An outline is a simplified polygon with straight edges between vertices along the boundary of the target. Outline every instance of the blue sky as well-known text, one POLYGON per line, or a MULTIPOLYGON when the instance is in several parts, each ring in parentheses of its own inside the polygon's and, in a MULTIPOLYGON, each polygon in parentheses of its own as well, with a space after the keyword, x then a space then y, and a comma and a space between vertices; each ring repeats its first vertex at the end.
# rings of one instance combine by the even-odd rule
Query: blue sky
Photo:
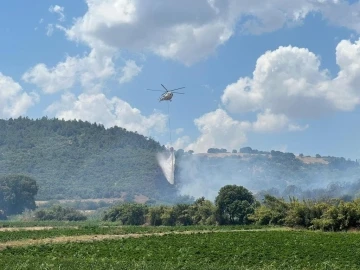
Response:
POLYGON ((68 119, 79 119, 101 123, 108 127, 117 125, 153 138, 163 144, 203 153, 210 147, 233 149, 248 146, 261 150, 278 150, 311 155, 316 154, 338 156, 354 159, 360 158, 358 139, 360 134, 359 117, 360 47, 359 41, 360 4, 356 1, 325 1, 301 0, 291 3, 287 0, 265 1, 214 0, 182 1, 142 1, 138 0, 36 1, 15 0, 6 2, 0 12, 1 55, 0 68, 0 117, 5 119, 22 115, 38 118, 44 115, 68 119), (171 103, 157 101, 160 93, 147 91, 146 88, 161 89, 161 83, 170 88, 184 87, 185 95, 176 95, 171 103), (170 109, 171 142, 168 121, 168 105, 170 109))

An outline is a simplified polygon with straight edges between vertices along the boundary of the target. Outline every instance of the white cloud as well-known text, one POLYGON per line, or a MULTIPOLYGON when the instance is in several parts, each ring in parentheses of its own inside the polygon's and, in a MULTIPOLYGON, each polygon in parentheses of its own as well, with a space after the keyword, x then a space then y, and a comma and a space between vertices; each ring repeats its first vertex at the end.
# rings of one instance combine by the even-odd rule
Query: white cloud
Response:
POLYGON ((360 53, 360 40, 353 43, 348 40, 343 40, 336 46, 336 61, 340 70, 333 79, 327 70, 320 70, 320 58, 307 49, 289 46, 266 52, 258 58, 252 78, 247 77, 241 78, 235 83, 228 85, 225 89, 221 99, 227 110, 234 113, 257 112, 257 119, 253 122, 242 122, 230 117, 224 110, 220 109, 206 114, 195 120, 195 124, 199 130, 200 136, 192 143, 187 145, 185 149, 192 149, 199 152, 203 152, 212 147, 231 149, 240 147, 246 140, 246 135, 250 132, 275 132, 286 131, 295 132, 305 130, 309 127, 308 123, 302 126, 293 121, 304 120, 336 111, 350 111, 360 104, 360 53))
POLYGON ((187 64, 205 57, 214 51, 216 47, 226 41, 231 36, 233 23, 228 22, 232 19, 228 15, 229 6, 217 3, 210 5, 207 0, 192 1, 186 0, 180 2, 172 1, 157 1, 157 3, 134 0, 117 0, 99 1, 87 0, 88 10, 83 17, 78 19, 72 27, 66 31, 70 39, 83 41, 93 47, 100 43, 119 49, 142 50, 151 51, 161 56, 181 61, 187 64), (216 12, 217 5, 220 11, 216 12))
POLYGON ((47 36, 52 36, 54 29, 54 28, 53 24, 48 24, 46 28, 47 32, 46 33, 47 36))
POLYGON ((329 20, 329 22, 335 25, 342 26, 360 33, 360 2, 358 1, 351 4, 347 1, 343 0, 318 0, 317 4, 323 15, 323 16, 329 20))
POLYGON ((218 148, 224 148, 229 151, 240 148, 247 140, 247 134, 251 132, 259 132, 264 133, 288 131, 302 131, 308 128, 308 125, 302 126, 291 123, 287 116, 280 114, 274 114, 268 109, 264 112, 257 114, 257 119, 253 122, 236 120, 229 116, 225 110, 221 109, 217 109, 216 111, 210 112, 194 120, 194 122, 200 133, 199 137, 192 144, 189 136, 183 136, 177 139, 174 144, 175 149, 182 148, 186 150, 193 150, 196 152, 207 152, 208 149, 213 147, 218 148))
POLYGON ((130 81, 140 73, 142 69, 142 66, 138 66, 135 61, 131 60, 127 60, 125 65, 122 69, 122 74, 119 80, 119 83, 125 83, 130 81))
POLYGON ((277 115, 283 115, 291 119, 315 117, 336 110, 349 111, 354 109, 360 102, 359 96, 360 90, 357 86, 360 82, 360 41, 353 43, 344 39, 336 46, 336 60, 340 70, 336 77, 332 78, 327 70, 320 70, 320 58, 307 49, 294 47, 280 47, 274 51, 269 51, 258 58, 252 78, 240 78, 237 82, 227 86, 221 99, 223 103, 229 111, 236 113, 251 111, 264 111, 268 110, 277 115))
POLYGON ((225 111, 221 109, 217 109, 216 111, 210 112, 194 120, 194 122, 201 134, 195 141, 187 146, 185 150, 193 150, 196 152, 207 152, 208 148, 215 147, 228 149, 237 149, 241 145, 247 140, 246 135, 247 131, 251 130, 251 122, 242 122, 232 119, 225 111))
POLYGON ((29 108, 39 101, 39 96, 35 93, 31 93, 29 94, 23 91, 22 87, 10 77, 3 75, 0 71, 0 117, 4 118, 11 117, 17 117, 26 113, 29 108))
POLYGON ((109 0, 105 1, 93 0, 85 0, 89 8, 84 15, 76 20, 73 26, 68 29, 64 29, 70 39, 84 42, 93 48, 100 44, 119 49, 128 49, 132 51, 149 51, 163 57, 179 61, 185 64, 190 65, 207 57, 215 52, 216 48, 229 40, 233 35, 238 27, 244 31, 258 34, 264 32, 274 31, 288 25, 300 24, 307 15, 312 12, 321 12, 326 19, 335 24, 350 28, 360 32, 360 19, 356 15, 360 10, 360 4, 350 5, 344 1, 322 0, 301 0, 297 1, 279 0, 246 1, 242 0, 191 0, 175 1, 159 0, 155 3, 150 1, 130 0, 109 0), (337 16, 339 9, 343 16, 337 16))
POLYGON ((56 5, 54 6, 50 6, 49 8, 49 12, 58 14, 59 16, 59 21, 64 21, 65 19, 64 11, 64 7, 58 6, 60 5, 56 5))
POLYGON ((148 116, 142 115, 140 110, 134 108, 128 103, 116 97, 109 99, 102 93, 94 94, 81 94, 77 97, 70 93, 64 93, 61 98, 61 101, 54 103, 47 108, 45 112, 53 114, 58 118, 67 120, 76 119, 80 119, 84 121, 94 122, 103 124, 106 128, 111 127, 116 125, 125 128, 130 131, 136 131, 141 134, 148 135, 155 132, 160 134, 166 131, 166 126, 167 116, 158 112, 155 112, 148 116))
POLYGON ((257 132, 263 132, 267 133, 271 132, 292 131, 302 131, 308 128, 308 125, 302 126, 293 123, 292 124, 290 120, 286 115, 282 114, 274 114, 269 110, 271 109, 267 109, 263 112, 257 114, 257 119, 256 121, 252 123, 252 131, 257 132))
POLYGON ((303 126, 302 126, 295 124, 289 124, 288 126, 288 130, 292 132, 301 131, 303 131, 309 128, 309 125, 307 124, 303 126))
POLYGON ((36 85, 42 89, 46 93, 53 93, 64 90, 68 90, 74 86, 76 82, 79 82, 85 91, 90 91, 94 92, 99 91, 104 80, 109 78, 115 74, 115 70, 111 51, 101 51, 93 49, 87 56, 81 57, 78 56, 74 57, 67 56, 65 61, 58 63, 55 67, 49 68, 43 63, 38 64, 23 74, 23 80, 36 85))
POLYGON ((271 110, 267 110, 263 113, 259 113, 257 116, 257 120, 253 124, 253 130, 257 132, 267 132, 280 131, 284 129, 288 124, 289 120, 286 116, 282 114, 279 115, 273 114, 269 111, 271 110))
POLYGON ((175 150, 182 149, 186 148, 191 142, 191 138, 188 136, 181 136, 183 137, 179 137, 172 145, 168 145, 168 147, 172 146, 175 150))

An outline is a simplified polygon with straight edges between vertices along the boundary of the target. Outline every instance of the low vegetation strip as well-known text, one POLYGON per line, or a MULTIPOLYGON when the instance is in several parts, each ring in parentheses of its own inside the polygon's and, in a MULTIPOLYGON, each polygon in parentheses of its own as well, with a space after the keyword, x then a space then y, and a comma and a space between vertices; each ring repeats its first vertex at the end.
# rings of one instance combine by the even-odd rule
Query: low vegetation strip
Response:
POLYGON ((54 227, 49 226, 46 226, 42 227, 10 227, 0 228, 0 232, 4 232, 21 231, 38 231, 54 229, 54 227))
POLYGON ((68 241, 65 243, 36 245, 24 247, 6 248, 0 252, 0 264, 4 270, 11 269, 149 269, 272 269, 360 269, 360 234, 354 233, 332 233, 301 231, 262 231, 248 230, 239 232, 231 231, 213 232, 177 232, 158 234, 130 234, 122 236, 115 236, 119 239, 105 239, 109 236, 99 236, 104 241, 97 241, 78 243, 68 241))
POLYGON ((98 222, 95 222, 91 225, 82 225, 70 227, 67 223, 62 223, 58 222, 56 226, 51 227, 39 226, 37 227, 44 230, 35 230, 36 226, 29 230, 24 226, 22 227, 12 227, 0 228, 1 229, 8 229, 8 231, 0 231, 0 243, 12 241, 31 239, 35 240, 40 239, 69 236, 94 235, 107 235, 105 234, 114 235, 133 234, 152 233, 158 233, 178 231, 215 231, 220 230, 224 231, 235 230, 270 229, 278 229, 281 227, 261 226, 254 226, 250 225, 244 226, 155 226, 115 226, 116 223, 109 226, 104 225, 98 222))
POLYGON ((23 246, 41 244, 56 243, 71 242, 94 241, 108 239, 112 239, 147 236, 161 236, 169 234, 193 234, 200 233, 223 232, 257 231, 264 230, 286 230, 286 228, 275 228, 259 229, 249 228, 231 229, 231 228, 219 230, 208 229, 196 230, 170 230, 170 228, 161 228, 164 230, 156 230, 157 232, 151 230, 151 226, 148 231, 144 229, 135 233, 128 229, 128 230, 121 228, 103 228, 99 227, 94 229, 79 229, 75 230, 65 229, 54 229, 51 231, 18 231, 10 233, 0 233, 0 250, 1 250, 7 247, 23 246))

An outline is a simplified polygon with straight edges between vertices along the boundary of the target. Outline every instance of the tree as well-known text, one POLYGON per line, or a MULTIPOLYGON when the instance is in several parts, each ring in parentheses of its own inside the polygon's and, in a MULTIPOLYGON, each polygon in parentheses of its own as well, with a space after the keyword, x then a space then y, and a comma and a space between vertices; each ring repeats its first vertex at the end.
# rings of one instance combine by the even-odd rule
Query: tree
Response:
POLYGON ((242 147, 244 148, 240 148, 239 152, 242 153, 250 153, 248 154, 252 153, 252 148, 250 147, 242 147))
POLYGON ((217 221, 221 224, 245 224, 249 223, 248 216, 249 214, 253 213, 255 206, 255 199, 251 192, 242 186, 232 185, 226 185, 220 189, 219 193, 215 200, 215 204, 217 208, 217 221))
POLYGON ((279 199, 266 193, 263 204, 258 208, 255 211, 249 218, 259 225, 284 225, 286 216, 287 216, 287 212, 289 208, 289 204, 284 201, 283 199, 279 199))
POLYGON ((212 202, 210 200, 206 200, 205 197, 202 197, 198 199, 191 205, 191 213, 193 221, 193 224, 200 225, 210 225, 215 224, 215 215, 216 209, 212 202))
POLYGON ((25 209, 34 210, 36 207, 35 200, 35 196, 38 191, 38 187, 36 182, 33 178, 23 175, 9 175, 0 177, 0 208, 4 211, 5 215, 10 215, 22 213, 25 209))
POLYGON ((148 212, 148 206, 146 205, 141 204, 137 203, 124 203, 117 206, 111 208, 106 212, 105 213, 103 217, 103 221, 113 221, 111 222, 119 221, 123 225, 142 225, 145 223, 145 219, 148 212))

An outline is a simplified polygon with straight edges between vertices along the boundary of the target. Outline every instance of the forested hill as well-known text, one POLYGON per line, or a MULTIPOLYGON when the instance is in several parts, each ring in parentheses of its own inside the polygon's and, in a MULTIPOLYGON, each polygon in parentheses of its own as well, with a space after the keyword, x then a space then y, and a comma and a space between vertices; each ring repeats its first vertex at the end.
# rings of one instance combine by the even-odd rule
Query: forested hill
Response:
POLYGON ((292 153, 283 153, 278 151, 264 152, 246 147, 229 152, 224 149, 209 149, 207 153, 184 152, 181 148, 176 151, 175 184, 170 186, 157 162, 156 154, 166 149, 152 139, 119 127, 105 129, 102 125, 81 121, 69 121, 44 118, 33 120, 21 117, 16 119, 0 120, 0 175, 23 174, 32 177, 37 181, 39 188, 36 200, 119 198, 133 200, 135 195, 144 195, 148 198, 163 202, 172 203, 185 202, 190 198, 179 194, 191 196, 195 199, 204 196, 209 199, 214 199, 221 187, 228 184, 242 185, 253 192, 266 192, 280 196, 304 196, 309 198, 345 195, 360 196, 360 167, 359 162, 336 157, 324 157, 319 155, 312 157, 302 155, 296 156, 292 153), (337 182, 339 185, 330 185, 337 182))
POLYGON ((259 151, 246 146, 238 150, 234 149, 230 152, 225 149, 210 148, 207 153, 197 153, 190 155, 180 152, 176 161, 176 171, 175 182, 181 183, 177 186, 182 192, 195 197, 203 194, 208 198, 215 198, 219 189, 226 184, 242 185, 262 198, 262 194, 269 193, 275 196, 287 198, 294 196, 300 199, 312 199, 342 197, 353 198, 360 197, 360 165, 358 160, 350 160, 343 157, 323 156, 319 154, 312 156, 300 154, 286 153, 278 151, 259 151))
POLYGON ((45 117, 35 120, 21 117, 16 119, 0 120, 0 175, 21 173, 33 177, 39 185, 38 200, 83 198, 102 198, 119 197, 126 192, 131 200, 133 195, 140 194, 156 199, 174 198, 175 188, 168 183, 164 177, 156 159, 156 153, 164 149, 158 142, 136 133, 130 132, 125 129, 117 127, 106 129, 102 125, 79 121, 67 121, 55 119, 49 119, 45 117))

